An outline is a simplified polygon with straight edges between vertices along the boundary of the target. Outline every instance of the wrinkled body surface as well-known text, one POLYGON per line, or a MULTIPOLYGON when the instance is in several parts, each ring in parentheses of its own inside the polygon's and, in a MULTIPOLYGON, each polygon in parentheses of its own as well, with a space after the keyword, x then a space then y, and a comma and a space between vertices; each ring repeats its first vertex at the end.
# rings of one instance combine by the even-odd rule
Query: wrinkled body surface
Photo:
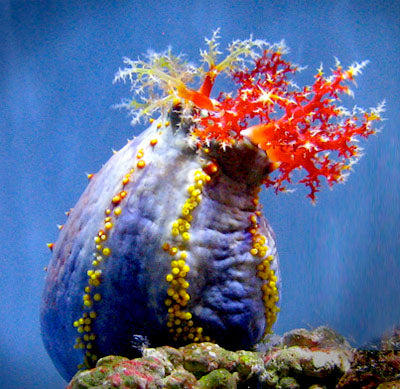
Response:
POLYGON ((42 332, 46 348, 63 377, 69 380, 78 369, 91 366, 99 357, 112 354, 133 357, 135 350, 131 342, 137 334, 146 337, 152 346, 210 340, 230 349, 249 348, 260 340, 276 319, 279 284, 278 260, 273 233, 260 211, 257 195, 262 180, 268 172, 268 161, 256 147, 243 143, 225 151, 219 148, 197 150, 188 146, 187 133, 166 118, 162 118, 114 155, 93 178, 69 216, 54 247, 53 254, 48 270, 41 311, 42 332))

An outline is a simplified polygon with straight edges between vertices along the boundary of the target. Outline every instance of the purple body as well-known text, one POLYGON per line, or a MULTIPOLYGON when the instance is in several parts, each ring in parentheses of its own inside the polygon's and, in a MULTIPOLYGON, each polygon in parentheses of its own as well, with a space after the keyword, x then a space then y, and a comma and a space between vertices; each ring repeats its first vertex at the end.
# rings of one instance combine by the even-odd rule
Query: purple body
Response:
POLYGON ((169 344, 190 343, 194 337, 183 340, 176 328, 188 333, 187 325, 203 328, 201 340, 210 339, 229 349, 248 349, 261 339, 267 327, 262 286, 271 280, 259 278, 257 267, 262 259, 252 254, 254 229, 266 238, 267 254, 270 258, 270 272, 275 275, 278 291, 280 280, 274 236, 256 201, 259 186, 268 172, 269 162, 264 153, 253 146, 243 143, 228 149, 213 148, 198 150, 189 146, 185 129, 170 123, 165 118, 154 122, 147 130, 114 155, 94 177, 71 213, 54 247, 53 257, 49 265, 41 312, 42 333, 46 348, 62 376, 69 381, 83 362, 87 367, 94 364, 97 358, 107 355, 134 356, 136 350, 131 344, 136 335, 147 337, 151 346, 169 344), (186 311, 190 319, 185 319, 171 331, 168 309, 175 305, 166 303, 171 285, 165 278, 171 271, 171 262, 175 259, 165 244, 186 253, 185 265, 190 269, 182 279, 190 285, 184 289, 190 297, 186 305, 181 305, 178 313, 186 311), (190 228, 185 238, 171 234, 172 224, 182 216, 182 207, 188 199, 188 189, 194 182, 193 175, 206 171, 209 166, 218 167, 218 171, 210 173, 191 215, 190 228), (104 231, 107 240, 98 242, 99 232, 104 231), (85 305, 85 294, 89 302, 85 305))

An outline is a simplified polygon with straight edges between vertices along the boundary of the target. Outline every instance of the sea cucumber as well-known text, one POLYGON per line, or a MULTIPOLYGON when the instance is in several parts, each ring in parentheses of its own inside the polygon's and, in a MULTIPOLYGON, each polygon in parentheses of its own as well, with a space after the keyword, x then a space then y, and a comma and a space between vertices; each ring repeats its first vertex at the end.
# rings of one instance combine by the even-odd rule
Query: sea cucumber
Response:
POLYGON ((309 196, 313 202, 321 185, 320 178, 325 176, 329 184, 342 181, 347 171, 359 154, 353 138, 357 135, 366 137, 375 132, 370 123, 378 120, 382 106, 368 112, 359 110, 349 113, 333 103, 339 93, 350 91, 343 83, 353 78, 364 65, 354 64, 347 71, 338 66, 331 77, 325 79, 320 70, 313 86, 297 90, 286 77, 299 69, 282 59, 284 45, 270 45, 258 40, 236 41, 230 47, 226 58, 217 64, 218 46, 215 33, 202 57, 209 70, 191 66, 169 52, 160 55, 150 54, 148 62, 126 60, 128 67, 117 74, 118 79, 131 79, 139 99, 124 104, 135 111, 135 119, 160 113, 147 130, 113 155, 98 173, 90 176, 90 183, 69 216, 56 243, 49 245, 53 252, 44 289, 41 316, 42 333, 45 345, 61 375, 68 380, 80 369, 91 367, 99 357, 112 354, 133 357, 136 350, 131 341, 135 337, 146 337, 152 346, 207 341, 213 341, 229 349, 248 349, 270 331, 278 315, 280 296, 280 277, 274 233, 263 215, 258 195, 262 185, 273 186, 277 192, 284 190, 283 181, 291 182, 292 170, 303 168, 308 174, 300 181, 310 188, 309 196), (210 97, 215 78, 223 73, 230 75, 239 86, 236 95, 221 93, 216 101, 210 97), (203 85, 197 91, 187 86, 199 77, 203 85), (337 161, 328 156, 329 150, 338 152, 337 161))

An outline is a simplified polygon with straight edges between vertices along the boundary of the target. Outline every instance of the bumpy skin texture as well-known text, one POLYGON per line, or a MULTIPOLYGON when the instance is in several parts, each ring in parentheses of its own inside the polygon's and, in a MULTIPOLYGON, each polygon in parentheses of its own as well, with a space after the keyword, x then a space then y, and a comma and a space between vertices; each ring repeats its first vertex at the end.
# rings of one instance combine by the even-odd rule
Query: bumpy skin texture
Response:
MULTIPOLYGON (((178 128, 172 117, 171 121, 160 128, 161 119, 155 122, 143 133, 114 155, 93 178, 68 218, 55 245, 46 280, 41 311, 42 334, 46 348, 62 376, 68 381, 76 372, 78 365, 83 362, 87 348, 73 348, 77 337, 82 337, 73 324, 85 313, 96 311, 96 318, 91 321, 90 333, 97 337, 91 343, 91 351, 97 358, 111 354, 129 357, 135 356, 132 340, 135 334, 148 337, 151 347, 174 343, 167 326, 168 308, 165 303, 169 286, 165 276, 171 272, 171 255, 162 248, 165 242, 183 244, 188 255, 185 263, 191 268, 186 277, 190 285, 186 292, 191 296, 184 310, 192 313, 194 326, 200 326, 210 339, 229 349, 247 349, 261 339, 266 328, 265 309, 262 287, 264 281, 257 276, 257 269, 260 259, 251 254, 252 236, 249 232, 252 225, 249 219, 260 207, 254 200, 262 180, 268 172, 268 161, 264 153, 253 146, 243 143, 225 151, 211 147, 208 153, 197 151, 187 145, 185 127, 178 128), (88 270, 92 269, 93 253, 96 253, 94 238, 104 226, 105 210, 110 208, 114 196, 122 190, 121 182, 131 168, 135 169, 124 189, 127 194, 119 205, 122 211, 118 217, 113 217, 113 224, 105 244, 111 251, 95 269, 101 269, 100 285, 92 288, 92 293, 99 293, 102 297, 88 308, 83 305, 83 298, 88 282, 88 270), (171 224, 180 217, 182 206, 188 198, 187 188, 193 184, 193 172, 201 169, 213 160, 219 170, 204 187, 201 201, 193 212, 190 231, 190 240, 184 243, 171 236, 171 224), (138 150, 142 150, 145 167, 137 168, 138 150), (151 145, 149 140, 157 138, 157 145, 151 145)), ((265 236, 268 254, 274 257, 271 266, 278 280, 276 284, 279 291, 280 281, 274 235, 266 219, 261 214, 257 218, 258 231, 265 236)))

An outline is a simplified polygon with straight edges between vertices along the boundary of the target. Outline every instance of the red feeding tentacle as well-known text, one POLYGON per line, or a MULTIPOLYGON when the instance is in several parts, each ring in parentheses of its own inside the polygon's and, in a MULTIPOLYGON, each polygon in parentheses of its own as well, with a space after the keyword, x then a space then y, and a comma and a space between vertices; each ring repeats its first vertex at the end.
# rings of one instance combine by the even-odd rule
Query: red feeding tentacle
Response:
MULTIPOLYGON (((351 81, 365 63, 353 65, 345 72, 339 64, 328 79, 323 77, 322 70, 318 71, 313 85, 299 89, 288 79, 289 75, 298 71, 298 67, 282 59, 281 52, 266 49, 263 55, 254 61, 254 68, 237 71, 232 74, 233 80, 239 85, 235 96, 228 94, 221 94, 219 98, 218 112, 210 112, 207 117, 198 117, 198 125, 194 132, 202 143, 213 139, 224 145, 229 145, 244 136, 266 151, 271 161, 279 164, 278 173, 275 177, 266 179, 266 186, 273 185, 277 191, 284 190, 283 181, 291 182, 291 173, 297 169, 304 169, 306 176, 298 181, 306 185, 310 190, 309 196, 313 202, 321 184, 321 177, 325 177, 329 185, 343 180, 342 171, 347 170, 351 164, 351 159, 359 156, 358 147, 354 142, 356 136, 367 137, 375 132, 372 128, 372 122, 380 120, 378 109, 357 116, 346 112, 336 105, 340 94, 351 93, 345 82, 351 81), (259 124, 249 125, 249 120, 259 119, 259 124)), ((207 74, 199 92, 209 96, 214 80, 212 71, 207 74)))

